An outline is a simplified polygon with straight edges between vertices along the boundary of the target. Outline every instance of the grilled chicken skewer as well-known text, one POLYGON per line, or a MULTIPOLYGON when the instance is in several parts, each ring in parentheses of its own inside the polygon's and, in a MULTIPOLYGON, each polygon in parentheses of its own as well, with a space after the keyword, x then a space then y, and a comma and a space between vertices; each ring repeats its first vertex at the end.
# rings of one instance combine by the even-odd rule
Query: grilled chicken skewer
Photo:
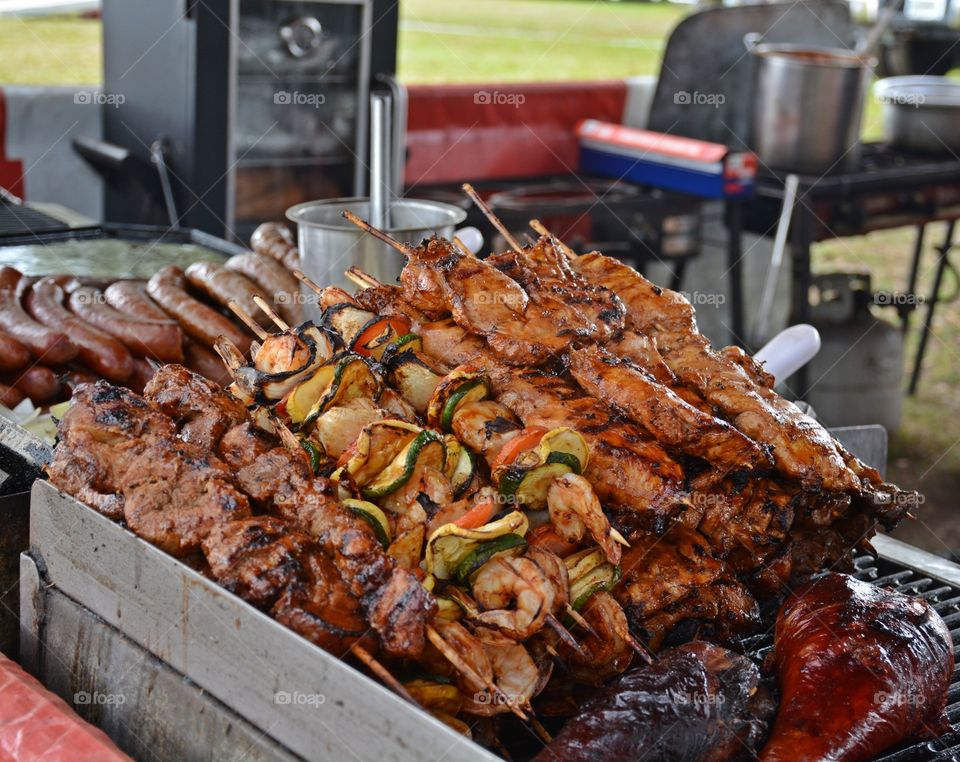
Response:
MULTIPOLYGON (((738 429, 759 441, 771 444, 776 469, 812 491, 823 489, 859 495, 876 514, 885 526, 895 525, 918 501, 917 493, 901 491, 883 482, 878 473, 853 458, 825 429, 775 392, 768 376, 740 351, 712 351, 707 340, 697 331, 693 308, 681 294, 655 286, 629 266, 596 252, 578 256, 565 246, 573 272, 616 293, 628 305, 627 324, 636 331, 655 338, 669 367, 681 382, 697 391, 705 400, 719 408, 738 429)), ((542 233, 546 230, 539 224, 533 227, 542 233)))

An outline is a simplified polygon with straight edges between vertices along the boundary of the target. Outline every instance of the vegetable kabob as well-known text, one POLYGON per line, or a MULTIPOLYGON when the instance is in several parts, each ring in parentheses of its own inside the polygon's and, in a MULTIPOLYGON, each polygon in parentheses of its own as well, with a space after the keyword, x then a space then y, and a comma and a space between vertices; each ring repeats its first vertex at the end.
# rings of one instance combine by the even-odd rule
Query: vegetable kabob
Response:
MULTIPOLYGON (((404 519, 395 497, 409 484, 416 481, 418 497, 424 497, 416 473, 438 472, 447 446, 457 454, 450 475, 453 481, 447 492, 458 494, 473 481, 474 461, 470 453, 449 435, 443 440, 436 434, 405 421, 382 420, 364 427, 334 476, 352 485, 343 496, 342 504, 372 523, 385 545, 404 519), (381 505, 387 513, 371 502, 348 496, 354 493, 369 499, 383 498, 381 505)), ((254 365, 242 368, 242 355, 223 341, 217 346, 237 380, 234 390, 250 403, 285 392, 284 412, 301 424, 301 408, 326 416, 338 408, 300 406, 298 388, 305 396, 312 386, 330 390, 317 398, 349 404, 362 398, 363 392, 376 394, 377 384, 369 382, 370 369, 338 373, 326 380, 320 370, 290 391, 278 383, 278 377, 303 379, 303 369, 318 361, 310 346, 320 346, 322 357, 329 353, 329 347, 317 338, 316 328, 306 326, 280 337, 262 336, 263 344, 254 347, 254 365), (278 356, 299 357, 299 361, 281 368, 267 360, 278 356)), ((566 604, 568 589, 566 573, 555 590, 535 565, 520 563, 524 577, 509 571, 505 578, 491 577, 509 597, 511 587, 526 593, 525 599, 535 601, 535 612, 530 616, 487 608, 476 622, 511 623, 514 635, 526 638, 536 633, 546 620, 574 652, 587 656, 554 616, 560 599, 566 604), (549 596, 550 606, 541 602, 549 596)), ((495 555, 503 542, 501 530, 527 523, 522 513, 517 512, 487 532, 494 541, 477 550, 470 541, 469 528, 449 527, 437 535, 453 541, 445 550, 462 554, 461 565, 477 567, 495 555)), ((390 555, 412 569, 419 563, 424 534, 423 524, 412 520, 407 530, 389 545, 390 555)), ((326 366, 344 370, 356 366, 355 358, 339 357, 326 366)), ((505 540, 511 548, 526 545, 521 533, 505 540)), ((270 414, 266 424, 288 431, 270 414)), ((474 508, 462 511, 474 519, 483 513, 474 508)), ((497 701, 501 711, 516 709, 497 701)), ((415 501, 407 504, 419 508, 415 501)))
MULTIPOLYGON (((586 481, 572 472, 582 469, 588 451, 579 436, 568 430, 524 432, 498 460, 505 474, 497 474, 502 493, 473 503, 454 505, 449 509, 462 511, 464 515, 432 532, 426 567, 433 574, 431 548, 442 547, 442 561, 452 556, 466 568, 476 569, 483 560, 525 546, 524 534, 511 531, 510 521, 495 522, 480 544, 471 534, 477 525, 487 522, 506 501, 525 507, 540 507, 547 502, 544 492, 552 482, 558 495, 554 505, 563 505, 564 492, 586 486, 599 515, 603 517, 586 481), (539 446, 530 454, 521 443, 539 446)), ((326 310, 326 325, 337 328, 345 344, 370 356, 378 353, 392 370, 389 374, 437 427, 449 430, 462 415, 460 407, 482 402, 489 385, 479 373, 450 374, 443 384, 419 355, 419 338, 407 334, 396 336, 410 324, 397 325, 397 318, 380 319, 360 309, 347 297, 326 310), (432 374, 435 394, 429 396, 424 388, 432 374), (393 362, 389 356, 408 355, 404 363, 393 362)), ((420 458, 429 452, 442 453, 435 433, 395 422, 384 421, 364 432, 358 440, 357 455, 348 460, 347 475, 362 482, 369 478, 364 460, 371 451, 380 454, 374 463, 379 468, 393 455, 393 461, 372 481, 355 486, 364 498, 385 498, 394 520, 398 511, 391 497, 411 482, 420 458)), ((577 611, 593 594, 613 584, 617 570, 613 563, 574 566, 588 575, 576 588, 570 613, 578 619, 577 611)), ((456 496, 473 481, 476 468, 470 452, 448 434, 444 442, 454 450, 455 465, 450 469, 456 496)), ((419 554, 423 541, 423 523, 415 521, 392 550, 412 567, 419 554)), ((386 537, 390 521, 372 505, 362 506, 353 501, 352 507, 378 517, 386 537)), ((532 623, 539 625, 543 619, 564 634, 552 612, 533 618, 532 623)), ((552 535, 541 527, 531 535, 539 540, 552 535)), ((625 617, 614 628, 626 633, 625 617)), ((569 606, 565 589, 563 606, 569 606)), ((445 510, 446 518, 452 518, 450 510, 445 510)))
MULTIPOLYGON (((477 500, 469 514, 431 534, 425 566, 432 569, 433 548, 442 542, 448 556, 455 536, 470 541, 469 528, 491 520, 504 504, 535 511, 546 507, 551 523, 538 526, 527 535, 532 543, 569 556, 588 535, 599 545, 569 557, 571 594, 569 614, 595 635, 595 630, 577 614, 597 595, 597 605, 590 608, 587 618, 597 617, 599 628, 609 634, 604 647, 608 654, 610 638, 648 658, 648 654, 630 634, 625 615, 616 600, 605 593, 619 578, 620 546, 627 543, 609 523, 589 482, 581 475, 588 463, 589 449, 578 433, 564 427, 549 431, 541 427, 522 429, 511 411, 491 398, 490 381, 482 371, 466 365, 445 374, 436 359, 423 354, 423 341, 415 334, 407 334, 389 346, 381 356, 387 379, 422 413, 428 424, 461 442, 489 463, 492 484, 498 489, 493 501, 477 500)), ((327 315, 348 315, 352 325, 369 324, 377 319, 339 288, 322 289, 298 273, 300 279, 320 295, 327 315)), ((519 543, 516 531, 505 529, 506 523, 493 522, 488 544, 479 550, 493 553, 510 551, 506 546, 519 543)), ((621 651, 616 661, 625 668, 629 661, 621 651)), ((598 645, 602 639, 597 636, 587 639, 587 645, 598 645)))

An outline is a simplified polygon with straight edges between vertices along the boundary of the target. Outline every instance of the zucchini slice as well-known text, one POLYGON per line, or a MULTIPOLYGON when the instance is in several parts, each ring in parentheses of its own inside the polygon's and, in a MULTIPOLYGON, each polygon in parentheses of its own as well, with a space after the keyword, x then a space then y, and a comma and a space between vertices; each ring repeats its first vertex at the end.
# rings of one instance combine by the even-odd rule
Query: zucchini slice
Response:
POLYGON ((587 468, 589 457, 589 448, 584 439, 579 433, 567 427, 561 427, 552 430, 545 434, 541 440, 539 448, 543 462, 547 463, 558 462, 567 462, 575 474, 580 474, 587 468), (571 456, 577 460, 579 464, 574 464, 572 460, 567 456, 571 456))
POLYGON ((570 598, 572 607, 578 612, 596 592, 608 591, 615 585, 620 578, 621 572, 620 567, 604 562, 575 582, 570 585, 570 598))
POLYGON ((424 429, 419 432, 393 460, 390 464, 369 483, 361 487, 361 494, 368 499, 377 499, 388 495, 397 490, 410 479, 418 463, 422 461, 443 471, 446 457, 446 448, 440 435, 428 429, 424 429))
POLYGON ((417 702, 421 706, 430 710, 439 711, 452 715, 459 713, 463 703, 463 697, 459 689, 454 684, 435 682, 426 680, 416 679, 404 683, 404 687, 417 702))
POLYGON ((345 451, 341 458, 344 468, 357 486, 363 487, 392 462, 395 458, 422 430, 419 426, 403 421, 388 419, 375 422, 365 426, 354 444, 345 451))
POLYGON ((619 579, 621 572, 620 567, 609 563, 603 550, 597 546, 573 554, 563 559, 567 568, 570 587, 570 598, 572 607, 579 612, 593 594, 602 591, 609 591, 619 579))
POLYGON ((385 354, 390 353, 394 354, 403 349, 413 349, 418 352, 423 352, 423 342, 421 337, 415 333, 407 333, 395 339, 393 343, 389 345, 385 354))
POLYGON ((431 536, 428 542, 425 557, 426 570, 439 579, 451 579, 465 558, 481 543, 511 533, 523 536, 529 528, 529 522, 525 514, 520 511, 514 511, 509 514, 480 527, 472 529, 464 528, 451 523, 439 527, 431 536))
POLYGON ((362 519, 371 526, 378 540, 386 551, 390 546, 391 540, 389 522, 386 516, 379 507, 370 502, 349 498, 342 501, 342 506, 362 519))
POLYGON ((306 427, 327 410, 337 405, 341 405, 356 397, 368 397, 376 399, 380 390, 380 381, 363 359, 357 355, 348 353, 336 357, 317 371, 312 378, 296 387, 286 399, 285 409, 292 422, 302 428, 306 427))
POLYGON ((412 346, 385 357, 384 364, 387 370, 387 379, 415 409, 418 413, 423 414, 434 392, 444 375, 436 369, 418 352, 412 346))
POLYGON ((450 482, 453 489, 453 498, 458 501, 468 490, 476 473, 476 459, 472 452, 450 434, 443 438, 447 446, 447 467, 444 472, 450 482))
POLYGON ((490 379, 483 373, 463 370, 459 368, 449 373, 437 386, 430 399, 426 411, 427 421, 432 425, 447 433, 451 431, 452 420, 457 407, 468 402, 480 401, 490 396, 490 379))
POLYGON ((308 438, 301 438, 300 443, 309 456, 311 470, 314 475, 318 474, 321 467, 326 459, 326 455, 323 449, 322 445, 308 438))
POLYGON ((516 505, 529 509, 538 510, 546 508, 546 498, 548 489, 553 480, 572 471, 568 464, 556 463, 547 463, 531 468, 521 466, 508 468, 500 477, 499 486, 500 493, 516 505))
POLYGON ((518 555, 526 549, 527 542, 522 535, 511 533, 481 543, 472 549, 469 554, 460 561, 455 573, 455 578, 462 583, 467 582, 474 573, 495 556, 502 554, 518 555))

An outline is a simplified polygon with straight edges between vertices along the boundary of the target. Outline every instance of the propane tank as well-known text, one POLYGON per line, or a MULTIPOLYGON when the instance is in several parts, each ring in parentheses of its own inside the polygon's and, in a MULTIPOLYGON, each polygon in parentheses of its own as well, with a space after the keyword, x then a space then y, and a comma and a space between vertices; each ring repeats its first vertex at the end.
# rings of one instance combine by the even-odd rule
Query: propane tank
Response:
MULTIPOLYGON (((821 333, 822 349, 809 365, 808 377, 810 385, 806 397, 822 422, 829 426, 881 424, 892 434, 900 425, 903 395, 903 335, 898 327, 874 314, 871 307, 875 302, 869 274, 839 272, 818 275, 813 278, 811 293, 811 322, 821 333)), ((878 303, 890 304, 890 294, 878 303)))

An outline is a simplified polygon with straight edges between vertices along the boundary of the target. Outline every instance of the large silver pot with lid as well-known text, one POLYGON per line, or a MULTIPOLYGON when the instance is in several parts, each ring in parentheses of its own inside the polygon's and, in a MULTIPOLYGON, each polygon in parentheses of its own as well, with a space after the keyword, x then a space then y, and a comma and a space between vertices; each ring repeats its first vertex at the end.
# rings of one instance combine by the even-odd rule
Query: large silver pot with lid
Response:
MULTIPOLYGON (((353 291, 355 287, 343 274, 350 267, 355 265, 383 282, 395 283, 405 263, 404 255, 356 227, 341 215, 346 208, 363 219, 370 219, 370 204, 368 198, 354 197, 306 202, 289 208, 286 217, 297 224, 298 243, 302 271, 322 286, 335 285, 353 291)), ((401 242, 415 244, 434 233, 450 239, 456 228, 467 217, 464 210, 451 204, 417 199, 399 199, 391 203, 388 223, 383 229, 401 242)), ((319 318, 319 310, 315 305, 315 295, 304 291, 302 295, 306 303, 304 312, 307 317, 319 318)))
POLYGON ((938 155, 960 155, 960 82, 942 76, 901 76, 879 80, 874 87, 874 94, 882 104, 884 140, 892 146, 907 151, 938 155))
POLYGON ((874 61, 852 50, 802 45, 761 43, 756 35, 748 35, 745 42, 757 63, 756 84, 754 105, 752 146, 760 161, 769 168, 804 174, 821 174, 849 162, 854 163, 858 157, 859 136, 865 96, 874 61))

